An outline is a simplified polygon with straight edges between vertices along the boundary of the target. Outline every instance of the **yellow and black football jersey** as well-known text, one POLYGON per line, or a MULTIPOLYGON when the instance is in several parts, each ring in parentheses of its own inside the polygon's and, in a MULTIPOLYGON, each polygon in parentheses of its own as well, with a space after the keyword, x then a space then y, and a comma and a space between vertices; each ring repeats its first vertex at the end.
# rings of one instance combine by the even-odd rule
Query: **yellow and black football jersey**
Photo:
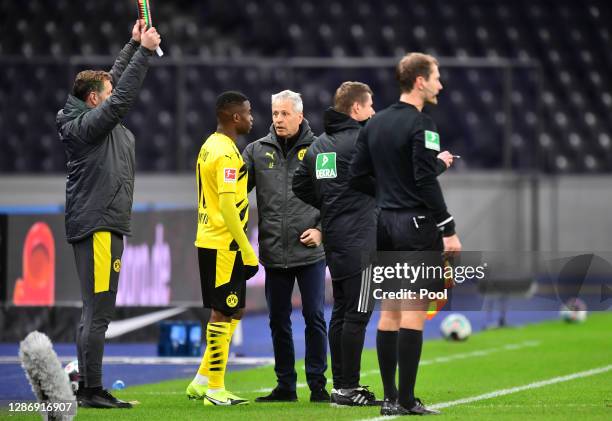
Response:
POLYGON ((219 195, 223 193, 235 193, 236 206, 238 210, 240 219, 246 232, 248 217, 248 208, 247 185, 248 173, 242 157, 232 139, 225 135, 215 132, 202 145, 197 161, 196 172, 196 180, 198 196, 198 226, 195 244, 197 247, 221 250, 238 250, 239 248, 226 226, 219 207, 219 195))

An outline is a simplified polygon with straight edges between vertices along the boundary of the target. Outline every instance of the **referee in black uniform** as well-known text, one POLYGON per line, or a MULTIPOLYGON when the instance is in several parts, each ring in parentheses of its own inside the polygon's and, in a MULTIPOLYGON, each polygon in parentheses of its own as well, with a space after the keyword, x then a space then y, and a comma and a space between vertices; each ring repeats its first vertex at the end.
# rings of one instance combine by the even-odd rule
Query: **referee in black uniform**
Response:
MULTIPOLYGON (((425 104, 437 104, 437 95, 442 89, 437 60, 432 56, 420 53, 410 53, 401 59, 396 69, 401 95, 399 101, 374 116, 360 134, 351 166, 351 186, 364 192, 368 191, 370 177, 375 177, 377 206, 380 210, 377 231, 377 250, 382 251, 422 251, 454 253, 461 251, 461 244, 455 232, 455 222, 447 209, 437 177, 453 164, 453 156, 448 151, 440 152, 440 137, 431 117, 421 112, 425 104)), ((426 408, 414 394, 414 389, 422 346, 422 332, 429 302, 412 302, 410 311, 382 311, 377 334, 377 351, 385 395, 385 402, 381 409, 381 415, 435 414, 439 412, 426 408), (395 373, 399 365, 399 392, 395 382, 395 373)))

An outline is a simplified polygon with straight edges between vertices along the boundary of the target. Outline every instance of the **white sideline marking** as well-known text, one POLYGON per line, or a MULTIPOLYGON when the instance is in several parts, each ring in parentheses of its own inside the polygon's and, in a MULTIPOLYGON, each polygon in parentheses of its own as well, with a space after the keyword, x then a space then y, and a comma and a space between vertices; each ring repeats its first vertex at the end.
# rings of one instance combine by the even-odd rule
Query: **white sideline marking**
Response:
MULTIPOLYGON (((431 405, 430 408, 435 409, 440 409, 463 404, 494 398, 527 390, 539 388, 546 386, 604 373, 612 370, 612 364, 606 366, 562 376, 552 378, 527 384, 526 385, 503 389, 471 397, 431 405)), ((368 421, 380 421, 398 418, 395 416, 382 416, 378 417, 365 419, 368 421)))
MULTIPOLYGON (((518 343, 510 344, 498 347, 464 353, 455 354, 443 357, 439 357, 428 360, 421 360, 419 365, 427 365, 439 363, 445 363, 450 361, 474 357, 480 357, 506 350, 515 350, 530 347, 534 347, 538 346, 542 343, 538 341, 530 341, 532 340, 518 343)), ((262 393, 269 392, 273 389, 267 388, 257 389, 259 390, 237 391, 235 393, 262 393)), ((378 369, 374 370, 371 370, 361 373, 361 377, 364 377, 380 373, 378 369)), ((301 388, 307 387, 309 385, 302 383, 298 383, 296 387, 301 388)))
POLYGON ((512 408, 517 408, 521 409, 528 408, 551 408, 555 409, 564 408, 601 408, 601 404, 592 403, 590 404, 575 404, 567 403, 551 404, 535 403, 533 404, 471 404, 466 404, 461 407, 466 408, 505 408, 503 409, 512 408))
MULTIPOLYGON (((539 341, 524 341, 524 342, 512 344, 508 344, 500 347, 491 348, 464 353, 460 353, 426 360, 421 360, 419 365, 429 365, 439 363, 445 363, 456 360, 474 357, 483 357, 501 351, 516 350, 529 347, 535 347, 541 344, 539 341)), ((379 370, 369 370, 362 373, 361 377, 371 376, 369 375, 379 374, 379 370)))

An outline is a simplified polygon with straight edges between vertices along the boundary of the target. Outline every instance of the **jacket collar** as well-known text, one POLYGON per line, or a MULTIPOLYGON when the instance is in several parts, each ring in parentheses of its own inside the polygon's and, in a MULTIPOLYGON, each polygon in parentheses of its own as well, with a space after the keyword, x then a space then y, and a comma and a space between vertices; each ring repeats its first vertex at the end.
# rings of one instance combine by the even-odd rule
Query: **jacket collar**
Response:
MULTIPOLYGON (((299 146, 306 145, 310 145, 314 140, 314 135, 311 129, 308 121, 304 119, 300 126, 300 131, 299 129, 300 136, 291 150, 295 149, 299 146)), ((281 149, 280 142, 272 124, 270 127, 270 133, 266 137, 262 138, 261 142, 273 145, 274 146, 279 149, 281 149)))
POLYGON ((63 110, 65 115, 70 116, 75 116, 80 114, 86 111, 90 110, 86 103, 81 100, 70 94, 66 103, 63 110))
POLYGON ((324 112, 324 128, 326 134, 331 135, 344 130, 353 129, 360 129, 361 127, 360 123, 355 120, 348 115, 337 111, 331 107, 324 112))
POLYGON ((72 95, 69 95, 66 103, 62 109, 58 112, 57 117, 57 124, 60 126, 64 124, 69 121, 73 120, 78 117, 82 114, 90 110, 90 109, 84 102, 77 98, 72 95))

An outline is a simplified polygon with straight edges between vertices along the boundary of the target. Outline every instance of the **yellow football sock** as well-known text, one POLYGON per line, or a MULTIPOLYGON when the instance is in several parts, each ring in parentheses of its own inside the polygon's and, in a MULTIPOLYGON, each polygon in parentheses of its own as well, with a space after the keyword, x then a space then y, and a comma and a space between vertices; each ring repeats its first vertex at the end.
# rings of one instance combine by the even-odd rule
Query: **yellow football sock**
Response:
POLYGON ((231 320, 230 329, 230 333, 229 340, 231 344, 231 340, 236 329, 240 322, 240 320, 238 319, 233 319, 231 320))
MULTIPOLYGON (((197 372, 199 374, 207 377, 209 376, 209 372, 207 364, 208 358, 209 353, 211 348, 208 344, 205 349, 205 352, 202 358, 201 363, 197 372)), ((236 329, 240 322, 240 319, 232 319, 230 326, 229 341, 231 344, 231 340, 236 329)))
POLYGON ((210 346, 211 345, 207 344, 204 354, 202 358, 201 363, 197 372, 200 375, 208 377, 209 376, 208 365, 207 367, 208 362, 210 346))
POLYGON ((205 351, 205 366, 208 370, 208 377, 209 381, 208 386, 211 389, 222 389, 225 387, 224 382, 224 378, 229 351, 229 347, 231 323, 225 322, 216 322, 212 323, 208 323, 206 332, 207 342, 207 351, 210 349, 210 353, 205 351))

